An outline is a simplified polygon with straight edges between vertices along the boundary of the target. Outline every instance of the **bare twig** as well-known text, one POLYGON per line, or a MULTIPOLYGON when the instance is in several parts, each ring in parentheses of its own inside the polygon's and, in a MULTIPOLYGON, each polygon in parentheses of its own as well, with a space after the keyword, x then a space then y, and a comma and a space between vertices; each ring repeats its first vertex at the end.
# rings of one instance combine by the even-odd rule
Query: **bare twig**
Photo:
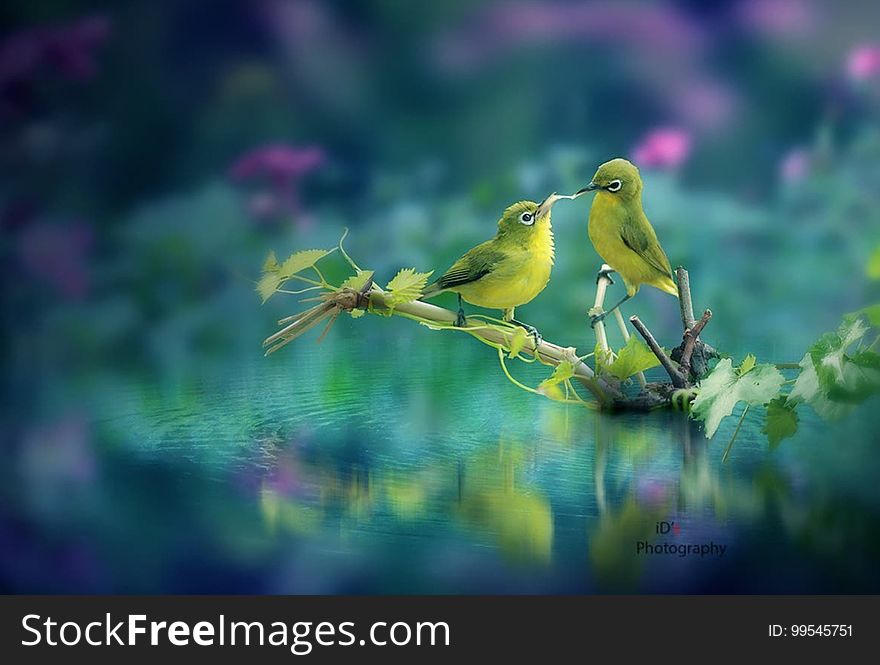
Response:
POLYGON ((689 380, 691 368, 691 362, 696 343, 702 330, 712 317, 712 310, 706 309, 701 318, 685 331, 682 350, 680 360, 680 370, 685 379, 689 380))
POLYGON ((668 374, 673 385, 677 388, 688 388, 687 382, 682 376, 679 371, 648 329, 640 320, 637 316, 631 316, 630 321, 643 338, 649 347, 658 359, 668 374))
POLYGON ((687 330, 693 327, 695 320, 689 282, 689 276, 687 270, 680 266, 675 271, 679 294, 679 300, 683 330, 687 330))

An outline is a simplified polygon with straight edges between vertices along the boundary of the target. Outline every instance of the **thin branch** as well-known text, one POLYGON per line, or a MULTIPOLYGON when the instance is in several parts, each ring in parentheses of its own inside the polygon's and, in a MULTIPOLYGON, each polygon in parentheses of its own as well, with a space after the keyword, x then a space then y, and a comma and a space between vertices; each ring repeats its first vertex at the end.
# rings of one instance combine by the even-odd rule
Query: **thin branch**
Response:
POLYGON ((700 320, 687 329, 684 336, 683 346, 680 359, 680 371, 687 381, 690 377, 691 362, 697 340, 703 329, 712 317, 712 311, 706 308, 700 320))
POLYGON ((679 294, 679 300, 683 330, 687 330, 693 327, 695 321, 691 293, 689 283, 689 276, 687 270, 680 266, 675 271, 679 294))
POLYGON ((688 388, 687 383, 666 353, 658 343, 652 334, 636 315, 630 317, 630 321, 643 338, 649 347, 658 359, 668 374, 673 385, 677 388, 688 388))

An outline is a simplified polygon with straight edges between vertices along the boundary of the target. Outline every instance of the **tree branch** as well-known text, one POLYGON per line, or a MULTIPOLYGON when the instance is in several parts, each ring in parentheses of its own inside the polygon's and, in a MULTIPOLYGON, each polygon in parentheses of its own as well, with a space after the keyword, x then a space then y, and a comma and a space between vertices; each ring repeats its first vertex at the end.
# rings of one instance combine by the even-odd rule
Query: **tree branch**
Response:
POLYGON ((680 266, 675 271, 679 294, 679 301, 683 330, 687 330, 693 327, 695 322, 691 293, 689 283, 689 275, 687 270, 680 266))
POLYGON ((630 321, 644 339, 646 343, 658 359, 668 374, 674 387, 679 388, 688 388, 687 382, 682 376, 679 371, 651 333, 636 315, 630 317, 630 321))
POLYGON ((700 320, 687 329, 684 335, 683 345, 680 360, 680 370, 685 379, 689 380, 691 369, 691 362, 696 343, 703 329, 712 317, 712 311, 706 308, 700 320))

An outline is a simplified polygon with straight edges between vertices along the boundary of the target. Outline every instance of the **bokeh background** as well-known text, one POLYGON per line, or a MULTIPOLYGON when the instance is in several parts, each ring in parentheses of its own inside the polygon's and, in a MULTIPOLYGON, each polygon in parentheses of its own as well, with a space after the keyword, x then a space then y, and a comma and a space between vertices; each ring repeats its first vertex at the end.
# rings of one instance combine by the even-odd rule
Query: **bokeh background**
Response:
MULTIPOLYGON (((625 155, 642 167, 646 208, 672 261, 689 267, 696 306, 716 313, 704 336, 735 359, 754 352, 761 361, 798 361, 817 335, 836 328, 841 315, 880 298, 866 265, 880 241, 880 7, 869 1, 747 0, 732 2, 392 2, 386 1, 12 2, 0 6, 0 216, 3 320, 0 497, 0 587, 7 592, 445 593, 450 592, 880 592, 880 493, 876 401, 830 426, 807 412, 795 437, 769 452, 759 419, 748 417, 728 463, 719 458, 734 425, 726 423, 711 442, 679 415, 607 416, 526 394, 505 380, 492 351, 464 337, 433 333, 405 320, 342 317, 320 346, 312 334, 266 359, 259 344, 299 303, 280 294, 261 307, 253 288, 265 253, 334 246, 346 226, 348 252, 382 282, 402 267, 443 270, 462 251, 490 236, 506 204, 581 188, 602 160, 625 155), (723 559, 636 557, 635 541, 652 537, 658 519, 677 520, 687 542, 724 542, 723 559)), ((554 208, 558 260, 549 289, 518 313, 554 342, 592 349, 586 318, 599 260, 586 238, 587 200, 554 208)), ((628 305, 670 346, 680 332, 675 301, 648 288, 628 305)), ((329 257, 327 275, 345 276, 345 266, 329 257)))

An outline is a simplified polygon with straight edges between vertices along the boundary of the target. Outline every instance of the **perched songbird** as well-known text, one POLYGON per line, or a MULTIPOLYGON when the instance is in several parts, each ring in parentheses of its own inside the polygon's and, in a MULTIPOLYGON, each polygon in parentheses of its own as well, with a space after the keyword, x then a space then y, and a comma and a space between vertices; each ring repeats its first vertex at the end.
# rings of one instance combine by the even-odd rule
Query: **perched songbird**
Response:
MULTIPOLYGON (((601 165, 588 185, 576 193, 575 197, 590 191, 597 191, 590 210, 588 234, 597 252, 609 266, 623 278, 627 291, 626 296, 606 312, 591 316, 592 326, 636 294, 642 284, 649 285, 678 297, 678 288, 673 280, 670 263, 659 242, 655 232, 643 210, 641 197, 643 185, 637 167, 625 159, 616 158, 601 165)), ((600 271, 600 275, 610 278, 607 271, 600 271)))
POLYGON ((549 280, 554 259, 554 245, 551 224, 551 207, 561 197, 554 194, 540 204, 530 201, 520 201, 507 208, 498 223, 498 230, 495 237, 471 249, 460 258, 434 283, 426 287, 423 296, 429 298, 446 291, 457 292, 459 299, 458 326, 464 326, 466 322, 461 300, 481 307, 503 309, 503 320, 522 326, 538 339, 537 329, 514 319, 514 308, 532 301, 545 287, 549 280))

